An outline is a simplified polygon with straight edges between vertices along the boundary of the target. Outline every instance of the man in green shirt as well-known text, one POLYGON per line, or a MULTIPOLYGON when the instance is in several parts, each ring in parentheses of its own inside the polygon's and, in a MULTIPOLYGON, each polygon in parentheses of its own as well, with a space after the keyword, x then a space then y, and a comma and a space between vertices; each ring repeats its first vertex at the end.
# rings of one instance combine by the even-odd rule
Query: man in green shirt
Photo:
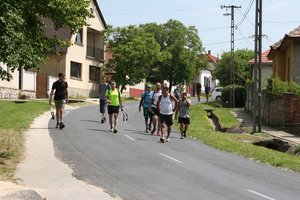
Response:
POLYGON ((109 122, 111 127, 110 131, 114 133, 117 133, 117 131, 118 117, 120 106, 122 111, 123 111, 122 101, 121 96, 119 91, 116 87, 116 83, 115 82, 111 82, 111 87, 110 89, 106 91, 106 98, 108 105, 109 122))

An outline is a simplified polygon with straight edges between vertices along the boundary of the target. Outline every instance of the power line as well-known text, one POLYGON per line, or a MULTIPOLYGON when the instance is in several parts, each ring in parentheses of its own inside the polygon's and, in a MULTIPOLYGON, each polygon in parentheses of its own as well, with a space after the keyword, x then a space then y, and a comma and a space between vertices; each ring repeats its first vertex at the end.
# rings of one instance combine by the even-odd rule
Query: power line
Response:
MULTIPOLYGON (((226 41, 218 42, 213 43, 203 44, 203 46, 215 45, 229 43, 232 41, 230 40, 226 41)), ((247 36, 249 37, 238 38, 240 39, 235 39, 235 41, 238 41, 243 40, 247 38, 251 38, 253 36, 247 36)))
POLYGON ((184 9, 172 10, 156 11, 143 12, 129 13, 108 13, 104 15, 109 16, 117 16, 134 15, 140 15, 157 14, 161 14, 168 13, 181 12, 195 10, 200 10, 212 8, 216 8, 219 6, 211 6, 207 7, 191 8, 184 9))
POLYGON ((249 13, 250 10, 254 2, 254 0, 251 0, 246 10, 246 11, 243 16, 242 20, 239 22, 238 22, 236 26, 240 26, 244 21, 249 13))
POLYGON ((231 26, 226 26, 224 27, 217 27, 204 29, 200 29, 199 32, 203 32, 216 30, 225 29, 229 29, 230 27, 231 26))
POLYGON ((275 21, 263 20, 263 22, 269 23, 282 24, 295 23, 299 23, 300 21, 275 21))

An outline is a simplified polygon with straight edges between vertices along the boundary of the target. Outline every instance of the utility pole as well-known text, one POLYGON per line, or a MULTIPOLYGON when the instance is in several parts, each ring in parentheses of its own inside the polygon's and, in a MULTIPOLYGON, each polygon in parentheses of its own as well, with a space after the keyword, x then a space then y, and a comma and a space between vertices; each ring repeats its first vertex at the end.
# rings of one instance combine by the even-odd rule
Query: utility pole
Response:
POLYGON ((224 6, 226 5, 221 5, 221 9, 225 8, 228 9, 230 8, 231 9, 231 13, 229 14, 223 14, 226 15, 231 15, 231 56, 230 73, 230 82, 231 86, 230 91, 230 107, 235 107, 235 93, 234 89, 235 83, 235 66, 234 49, 234 27, 235 29, 234 20, 234 9, 241 8, 241 6, 232 5, 224 6))
POLYGON ((262 82, 261 78, 262 76, 261 72, 262 46, 262 0, 256 0, 256 4, 255 25, 255 57, 253 71, 253 92, 252 96, 253 100, 253 132, 257 132, 255 131, 261 132, 261 115, 262 85, 261 81, 262 82))

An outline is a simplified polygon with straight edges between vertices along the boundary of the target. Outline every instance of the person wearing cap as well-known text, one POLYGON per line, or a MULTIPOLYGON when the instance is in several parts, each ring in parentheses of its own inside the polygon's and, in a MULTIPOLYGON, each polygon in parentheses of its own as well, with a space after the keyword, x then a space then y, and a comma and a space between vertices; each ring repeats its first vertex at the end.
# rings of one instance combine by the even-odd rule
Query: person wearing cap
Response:
POLYGON ((157 129, 157 136, 160 136, 160 123, 159 112, 157 108, 157 103, 159 96, 161 96, 162 93, 161 88, 161 83, 157 82, 156 84, 156 88, 152 93, 150 99, 150 105, 148 111, 153 113, 152 121, 153 127, 151 134, 154 134, 157 129))
POLYGON ((123 112, 122 100, 121 97, 119 90, 116 87, 116 82, 112 81, 110 85, 110 89, 106 91, 106 100, 108 104, 108 110, 110 127, 110 132, 117 133, 118 118, 120 107, 123 112))
POLYGON ((51 92, 50 93, 49 102, 51 107, 51 103, 53 94, 54 93, 54 97, 56 112, 56 117, 57 121, 56 128, 58 128, 63 129, 65 126, 63 122, 63 120, 65 104, 68 100, 68 91, 67 89, 68 85, 66 81, 65 80, 64 81, 65 77, 63 73, 58 73, 58 80, 53 83, 51 92))
POLYGON ((150 100, 152 93, 151 91, 152 87, 149 83, 147 86, 146 84, 146 89, 144 93, 141 96, 141 100, 139 106, 139 113, 141 110, 142 105, 143 107, 143 112, 145 120, 145 125, 147 134, 149 132, 151 128, 151 124, 152 122, 151 120, 153 116, 153 113, 149 111, 150 100), (148 119, 150 119, 150 121, 148 124, 148 119))
POLYGON ((99 85, 99 104, 101 116, 101 123, 105 123, 106 122, 106 118, 105 113, 107 106, 106 97, 106 93, 108 89, 109 91, 109 86, 105 77, 104 76, 102 84, 99 85))

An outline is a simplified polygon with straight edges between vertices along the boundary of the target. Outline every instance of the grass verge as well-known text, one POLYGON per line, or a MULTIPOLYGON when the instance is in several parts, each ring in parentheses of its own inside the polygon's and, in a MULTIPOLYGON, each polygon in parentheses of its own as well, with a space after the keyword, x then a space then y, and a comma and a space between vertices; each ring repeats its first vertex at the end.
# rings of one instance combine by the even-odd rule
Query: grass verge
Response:
POLYGON ((230 112, 230 109, 222 107, 222 105, 218 103, 209 103, 205 104, 198 104, 191 107, 191 124, 188 132, 190 137, 199 140, 203 143, 218 149, 224 151, 230 152, 236 154, 270 165, 298 172, 300 172, 300 157, 295 155, 280 152, 262 147, 256 146, 252 144, 252 142, 264 139, 267 137, 269 137, 264 134, 235 134, 216 132, 214 131, 208 122, 204 108, 214 108, 217 115, 220 119, 221 126, 229 128, 234 125, 239 125, 239 123, 233 116, 230 112))
POLYGON ((24 130, 28 129, 34 118, 41 114, 49 109, 49 105, 47 101, 26 101, 22 102, 6 101, 0 101, 0 117, 1 121, 0 126, 0 180, 13 180, 14 173, 23 151, 23 136, 24 130))

